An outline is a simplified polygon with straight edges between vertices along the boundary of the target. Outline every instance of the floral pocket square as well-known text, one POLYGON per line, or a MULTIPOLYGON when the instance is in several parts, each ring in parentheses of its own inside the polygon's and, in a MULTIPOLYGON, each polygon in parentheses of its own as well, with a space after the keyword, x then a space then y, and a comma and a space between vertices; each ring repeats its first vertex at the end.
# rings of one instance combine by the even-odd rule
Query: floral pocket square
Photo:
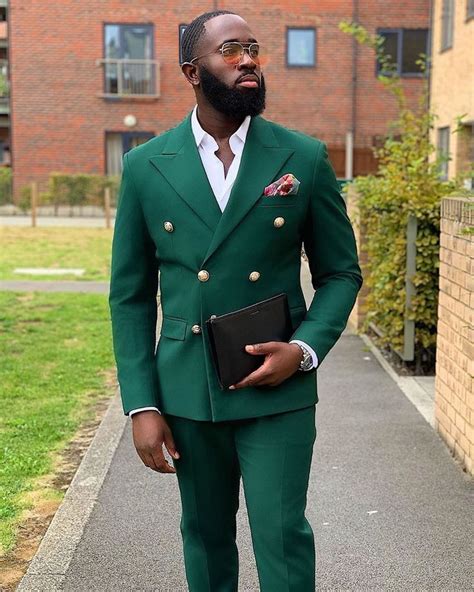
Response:
POLYGON ((284 175, 279 179, 273 183, 265 187, 264 192, 264 196, 281 196, 296 195, 300 184, 300 182, 293 174, 289 173, 284 175))

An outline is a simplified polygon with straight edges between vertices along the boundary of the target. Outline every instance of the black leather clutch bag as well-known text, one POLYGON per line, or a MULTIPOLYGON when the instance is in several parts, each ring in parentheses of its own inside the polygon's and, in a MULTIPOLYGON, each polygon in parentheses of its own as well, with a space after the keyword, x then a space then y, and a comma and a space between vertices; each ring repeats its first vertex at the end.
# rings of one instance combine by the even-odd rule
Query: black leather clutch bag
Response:
POLYGON ((246 345, 271 341, 288 341, 292 333, 292 327, 287 295, 282 293, 244 308, 218 316, 212 315, 206 322, 212 355, 220 386, 223 390, 236 383, 255 370, 264 362, 264 356, 249 355, 245 350, 246 345))

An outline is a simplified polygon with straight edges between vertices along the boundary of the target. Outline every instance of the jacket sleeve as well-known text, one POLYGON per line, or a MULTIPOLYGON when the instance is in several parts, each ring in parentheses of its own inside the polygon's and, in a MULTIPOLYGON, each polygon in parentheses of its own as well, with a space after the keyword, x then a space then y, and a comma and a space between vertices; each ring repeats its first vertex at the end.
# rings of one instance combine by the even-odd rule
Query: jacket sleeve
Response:
POLYGON ((156 336, 158 271, 158 261, 155 255, 156 247, 148 232, 140 200, 134 185, 127 153, 124 157, 112 249, 111 278, 109 300, 112 325, 113 343, 123 408, 125 415, 135 408, 151 406, 158 406, 157 380, 154 356, 156 336))
POLYGON ((300 340, 310 345, 318 356, 318 367, 339 338, 346 325, 358 292, 362 285, 362 276, 358 261, 357 249, 353 229, 347 214, 345 202, 341 194, 334 170, 329 160, 326 144, 320 141, 314 169, 311 197, 303 235, 303 244, 308 258, 313 287, 315 292, 312 302, 304 319, 290 339, 300 340))

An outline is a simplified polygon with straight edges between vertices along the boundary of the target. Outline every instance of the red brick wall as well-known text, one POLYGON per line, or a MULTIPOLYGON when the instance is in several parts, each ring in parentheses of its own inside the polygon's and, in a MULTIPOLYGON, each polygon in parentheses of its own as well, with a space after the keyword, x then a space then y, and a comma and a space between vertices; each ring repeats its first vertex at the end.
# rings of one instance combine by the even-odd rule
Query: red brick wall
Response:
MULTIPOLYGON (((139 121, 134 131, 151 131, 157 134, 175 125, 194 105, 194 94, 178 67, 178 24, 189 22, 199 14, 214 8, 215 2, 159 2, 148 0, 104 0, 99 3, 92 0, 58 0, 54 2, 10 0, 10 48, 12 95, 12 142, 15 191, 34 178, 43 184, 50 171, 105 173, 105 131, 128 131, 123 122, 124 116, 132 112, 139 121), (94 64, 103 56, 103 26, 105 22, 155 23, 155 58, 161 62, 161 98, 151 102, 131 100, 107 101, 99 96, 102 91, 102 69, 94 64)), ((347 0, 297 1, 290 2, 261 0, 257 3, 240 0, 237 10, 250 24, 257 36, 270 49, 273 59, 265 69, 268 91, 268 106, 264 116, 288 126, 318 136, 334 146, 343 145, 345 134, 351 123, 351 71, 352 39, 338 30, 338 22, 351 17, 353 4, 347 0), (289 68, 285 67, 286 26, 317 26, 317 68, 289 68)), ((370 136, 386 132, 388 123, 396 114, 393 101, 375 78, 374 58, 370 50, 359 47, 356 146, 366 146, 370 136)), ((360 22, 374 32, 377 27, 428 27, 428 0, 392 3, 360 0, 360 22)), ((411 95, 418 96, 421 80, 407 79, 405 85, 411 95)), ((235 2, 220 1, 217 8, 235 9, 235 2)))

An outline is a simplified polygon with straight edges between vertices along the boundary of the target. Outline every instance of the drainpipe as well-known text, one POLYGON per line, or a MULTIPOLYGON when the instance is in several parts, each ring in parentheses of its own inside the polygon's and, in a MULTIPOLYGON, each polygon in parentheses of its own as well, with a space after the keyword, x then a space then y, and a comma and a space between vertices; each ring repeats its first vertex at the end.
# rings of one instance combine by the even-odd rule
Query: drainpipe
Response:
POLYGON ((427 77, 428 91, 428 102, 427 109, 431 111, 431 100, 432 98, 431 93, 431 84, 432 82, 431 77, 433 49, 432 47, 433 39, 432 37, 434 24, 434 12, 433 1, 429 1, 429 24, 427 46, 427 54, 428 60, 426 73, 427 77))
MULTIPOLYGON (((349 179, 353 179, 353 172, 354 152, 356 132, 357 102, 357 74, 358 42, 354 37, 352 40, 352 68, 351 91, 351 121, 350 130, 346 136, 346 166, 345 178, 349 179)), ((359 22, 359 0, 353 0, 352 5, 352 22, 357 23, 359 22)))

